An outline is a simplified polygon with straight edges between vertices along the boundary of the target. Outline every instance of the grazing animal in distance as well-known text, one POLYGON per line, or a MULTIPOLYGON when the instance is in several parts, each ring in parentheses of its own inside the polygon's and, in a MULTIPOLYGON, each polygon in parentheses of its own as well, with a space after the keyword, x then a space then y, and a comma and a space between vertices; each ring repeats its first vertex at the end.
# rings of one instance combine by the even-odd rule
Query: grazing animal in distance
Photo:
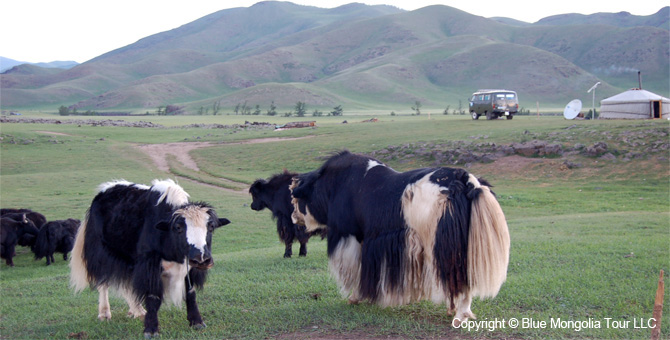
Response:
MULTIPOLYGON (((5 217, 13 218, 14 220, 21 221, 23 218, 24 213, 27 218, 32 221, 35 227, 39 230, 47 221, 46 217, 42 214, 29 209, 19 208, 21 209, 11 208, 2 208, 0 211, 0 216, 5 217)), ((35 233, 31 230, 24 233, 22 237, 18 240, 18 245, 22 246, 31 247, 35 242, 37 237, 37 233, 35 233)))
POLYGON ((251 186, 249 191, 252 196, 251 210, 260 211, 266 208, 272 212, 272 216, 276 221, 278 235, 281 242, 285 244, 285 249, 284 258, 290 258, 292 255, 292 244, 296 240, 300 243, 299 256, 307 256, 307 244, 311 236, 322 233, 318 231, 311 233, 307 232, 304 225, 298 225, 292 222, 291 217, 293 209, 289 187, 294 177, 299 174, 291 172, 285 171, 282 173, 274 175, 267 179, 257 179, 251 186))
POLYGON ((455 315, 451 325, 458 326, 469 318, 475 317, 470 308, 472 297, 495 297, 506 278, 509 256, 510 239, 505 217, 488 183, 461 169, 441 167, 398 172, 370 157, 343 151, 329 158, 319 169, 299 176, 291 186, 294 206, 293 222, 305 224, 308 231, 327 229, 327 248, 330 270, 337 281, 343 295, 353 304, 365 300, 384 306, 402 305, 416 301, 427 300, 447 305, 448 314, 455 315))
POLYGON ((16 254, 15 252, 16 246, 23 237, 28 234, 33 235, 37 235, 38 231, 33 222, 25 216, 27 214, 22 214, 20 219, 17 219, 3 215, 0 219, 0 257, 3 258, 8 266, 12 267, 14 266, 13 259, 16 254))
POLYGON ((203 288, 208 270, 214 265, 211 250, 213 230, 231 222, 226 218, 218 218, 214 209, 205 202, 189 202, 189 194, 172 180, 153 180, 151 187, 124 181, 116 181, 101 184, 77 233, 70 263, 70 282, 76 292, 90 286, 99 291, 98 319, 103 320, 112 319, 108 296, 109 287, 116 290, 124 297, 130 308, 129 315, 136 317, 144 317, 144 337, 149 338, 159 335, 158 311, 164 300, 179 306, 186 299, 188 323, 195 328, 205 328, 197 303, 195 287, 203 288))
POLYGON ((75 237, 81 221, 77 219, 67 219, 61 220, 49 221, 41 227, 35 243, 31 248, 35 256, 35 260, 39 260, 46 257, 46 264, 49 265, 55 261, 53 255, 56 251, 63 254, 63 260, 67 261, 67 254, 73 249, 75 237))

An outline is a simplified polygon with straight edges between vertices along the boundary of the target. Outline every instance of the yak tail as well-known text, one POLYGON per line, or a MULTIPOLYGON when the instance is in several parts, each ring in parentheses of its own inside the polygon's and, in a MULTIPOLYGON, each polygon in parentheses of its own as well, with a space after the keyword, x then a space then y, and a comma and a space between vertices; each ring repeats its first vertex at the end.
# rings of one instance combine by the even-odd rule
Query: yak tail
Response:
POLYGON ((474 186, 471 209, 468 254, 468 279, 471 295, 483 298, 495 297, 506 278, 509 259, 510 239, 508 228, 504 214, 498 202, 488 186, 482 186, 475 176, 471 175, 468 183, 474 186))
POLYGON ((77 232, 69 264, 70 268, 70 285, 77 293, 89 286, 89 277, 86 264, 84 257, 84 244, 88 220, 89 220, 89 214, 88 211, 77 232))

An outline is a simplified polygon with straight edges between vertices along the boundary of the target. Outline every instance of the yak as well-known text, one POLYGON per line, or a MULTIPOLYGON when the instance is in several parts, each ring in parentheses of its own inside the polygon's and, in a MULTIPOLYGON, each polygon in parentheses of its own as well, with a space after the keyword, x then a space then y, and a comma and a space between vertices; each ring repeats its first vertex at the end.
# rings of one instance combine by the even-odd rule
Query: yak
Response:
POLYGON ((455 315, 451 325, 456 326, 474 316, 470 308, 472 297, 495 297, 506 278, 509 255, 510 239, 505 217, 488 183, 462 169, 443 167, 417 169, 405 172, 398 172, 371 157, 351 153, 345 150, 329 157, 319 169, 300 175, 291 185, 294 208, 293 221, 304 224, 309 232, 320 229, 327 229, 327 249, 330 270, 337 281, 343 295, 352 303, 366 300, 384 306, 401 305, 422 300, 446 304, 450 315, 455 315))
POLYGON ((121 293, 130 307, 129 314, 135 317, 144 317, 144 337, 149 338, 159 335, 158 311, 165 298, 179 307, 185 298, 189 325, 195 328, 206 327, 197 305, 195 287, 202 288, 205 282, 208 269, 213 266, 211 251, 213 230, 231 222, 227 219, 218 217, 214 209, 205 202, 190 202, 188 193, 172 180, 153 180, 151 187, 124 181, 114 181, 101 184, 97 194, 93 200, 77 233, 70 263, 70 281, 75 291, 80 291, 89 286, 99 291, 98 319, 103 320, 112 319, 107 290, 111 288, 121 293))
POLYGON ((67 261, 68 257, 67 255, 72 249, 74 245, 74 240, 80 224, 80 220, 70 218, 66 220, 61 220, 49 221, 40 228, 39 233, 34 244, 30 247, 34 254, 35 260, 39 260, 46 257, 46 264, 49 265, 55 261, 53 255, 56 251, 63 254, 63 260, 67 261))
POLYGON ((307 243, 310 237, 321 233, 317 231, 312 233, 307 232, 304 225, 298 225, 292 222, 291 217, 293 209, 289 187, 294 177, 299 174, 287 171, 274 175, 267 179, 258 179, 250 187, 249 192, 252 197, 251 210, 260 211, 266 208, 272 212, 272 216, 276 221, 278 237, 285 246, 284 258, 292 257, 292 244, 296 240, 300 243, 299 256, 307 256, 307 243))

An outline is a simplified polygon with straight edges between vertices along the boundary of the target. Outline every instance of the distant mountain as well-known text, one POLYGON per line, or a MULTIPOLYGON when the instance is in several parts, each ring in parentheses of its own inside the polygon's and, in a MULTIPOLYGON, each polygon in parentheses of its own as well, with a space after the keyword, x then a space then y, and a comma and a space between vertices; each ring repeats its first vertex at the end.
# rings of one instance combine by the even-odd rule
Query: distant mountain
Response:
MULTIPOLYGON (((51 74, 42 74, 28 70, 10 72, 0 75, 4 106, 12 108, 74 106, 84 110, 127 109, 147 110, 170 104, 185 106, 188 113, 218 103, 227 110, 238 104, 269 106, 272 101, 281 109, 290 109, 299 100, 311 107, 328 109, 340 104, 347 108, 407 108, 419 99, 426 108, 466 105, 469 94, 480 88, 509 88, 518 91, 524 107, 534 106, 536 101, 563 106, 573 98, 583 98, 588 88, 600 80, 599 95, 611 95, 637 85, 637 70, 643 73, 645 88, 664 95, 669 91, 669 33, 667 29, 642 24, 626 27, 604 24, 550 24, 534 24, 488 19, 445 6, 431 6, 408 12, 394 7, 354 4, 328 9, 273 1, 259 3, 250 7, 222 10, 172 30, 146 37, 133 44, 109 52, 71 69, 51 74)), ((650 22, 650 17, 638 17, 630 22, 650 22)))
POLYGON ((627 27, 646 26, 655 27, 667 30, 670 30, 670 6, 666 6, 661 9, 655 14, 648 16, 635 16, 628 12, 610 13, 598 13, 589 15, 575 14, 564 14, 547 17, 540 20, 534 24, 539 25, 607 25, 621 27, 627 27))
POLYGON ((20 61, 15 60, 8 58, 0 56, 0 73, 3 73, 11 69, 16 66, 26 64, 34 65, 45 68, 69 69, 80 64, 73 61, 56 61, 45 63, 46 62, 35 63, 31 63, 20 61))

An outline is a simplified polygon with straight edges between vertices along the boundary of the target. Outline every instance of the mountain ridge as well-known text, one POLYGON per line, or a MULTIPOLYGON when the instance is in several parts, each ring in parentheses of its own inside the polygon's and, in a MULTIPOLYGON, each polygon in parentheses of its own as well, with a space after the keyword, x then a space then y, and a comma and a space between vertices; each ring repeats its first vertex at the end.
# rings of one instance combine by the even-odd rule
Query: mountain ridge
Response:
MULTIPOLYGON (((242 102, 267 106, 272 102, 281 107, 290 107, 302 97, 310 106, 323 107, 342 104, 355 107, 382 108, 412 104, 417 100, 430 106, 455 106, 479 87, 511 87, 527 100, 560 103, 579 96, 595 82, 602 81, 599 94, 612 94, 637 85, 637 69, 642 71, 648 87, 663 94, 668 92, 668 30, 650 26, 623 27, 601 24, 569 24, 557 19, 525 25, 511 24, 477 16, 446 6, 436 5, 408 12, 390 6, 351 4, 332 9, 323 9, 284 2, 261 2, 250 7, 222 10, 176 28, 144 38, 133 44, 106 53, 67 71, 45 75, 2 74, 3 107, 64 105, 93 110, 150 108, 170 104, 185 106, 191 112, 216 101, 227 107, 242 102)), ((637 22, 648 22, 670 8, 666 6, 653 16, 638 18, 637 22)))

